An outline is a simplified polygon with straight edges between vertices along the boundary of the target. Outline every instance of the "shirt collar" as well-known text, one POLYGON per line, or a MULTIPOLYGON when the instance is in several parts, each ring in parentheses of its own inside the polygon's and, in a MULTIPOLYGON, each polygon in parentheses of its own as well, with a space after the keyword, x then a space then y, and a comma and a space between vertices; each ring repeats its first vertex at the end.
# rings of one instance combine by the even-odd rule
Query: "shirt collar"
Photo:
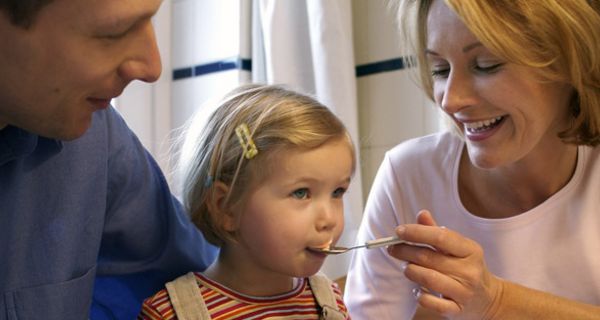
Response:
POLYGON ((53 151, 59 151, 62 147, 62 142, 58 140, 45 138, 28 132, 19 128, 10 125, 0 130, 0 166, 14 159, 31 154, 39 145, 43 145, 53 151))

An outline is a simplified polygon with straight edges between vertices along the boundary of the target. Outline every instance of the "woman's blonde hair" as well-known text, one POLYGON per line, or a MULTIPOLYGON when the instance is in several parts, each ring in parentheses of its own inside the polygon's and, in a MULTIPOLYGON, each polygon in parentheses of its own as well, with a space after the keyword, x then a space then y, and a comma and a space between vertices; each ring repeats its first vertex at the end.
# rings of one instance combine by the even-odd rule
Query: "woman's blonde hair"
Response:
MULTIPOLYGON (((335 139, 345 139, 352 153, 353 171, 356 163, 354 146, 344 125, 330 110, 311 97, 290 90, 280 86, 268 85, 244 85, 227 94, 207 120, 197 137, 185 143, 192 148, 189 159, 185 162, 183 170, 183 202, 194 224, 201 230, 208 241, 219 246, 223 245, 225 239, 236 239, 234 235, 224 229, 219 221, 209 212, 207 201, 212 195, 214 183, 218 181, 227 185, 229 190, 225 202, 230 207, 238 204, 244 200, 244 194, 268 174, 269 165, 274 154, 289 148, 315 148, 335 139), (244 155, 244 150, 235 131, 242 124, 246 125, 258 152, 253 158, 247 159, 244 155)), ((198 125, 192 121, 191 126, 198 125)))
MULTIPOLYGON (((595 0, 443 0, 449 6, 481 42, 486 47, 499 57, 516 64, 535 68, 543 79, 571 84, 576 93, 571 104, 573 119, 572 126, 558 135, 564 142, 596 146, 600 143, 600 1, 595 0)), ((431 74, 425 55, 427 40, 427 16, 433 0, 400 0, 398 11, 405 38, 418 56, 420 80, 427 94, 433 101, 433 95, 431 74)))

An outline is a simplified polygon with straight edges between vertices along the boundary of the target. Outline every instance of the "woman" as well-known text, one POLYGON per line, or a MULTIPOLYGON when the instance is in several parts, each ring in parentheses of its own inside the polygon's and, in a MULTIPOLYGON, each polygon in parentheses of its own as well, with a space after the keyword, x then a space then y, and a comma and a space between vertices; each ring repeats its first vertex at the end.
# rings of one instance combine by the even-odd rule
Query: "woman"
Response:
POLYGON ((526 0, 518 1, 480 0, 420 0, 401 2, 400 9, 404 23, 417 22, 415 47, 419 56, 421 79, 425 90, 453 123, 454 131, 427 136, 403 143, 388 152, 381 166, 370 194, 359 236, 360 242, 395 233, 403 239, 430 245, 433 249, 398 244, 386 250, 365 250, 356 252, 348 276, 345 297, 350 312, 355 319, 406 319, 412 317, 417 304, 435 314, 456 319, 600 319, 600 123, 600 2, 593 0, 526 0))

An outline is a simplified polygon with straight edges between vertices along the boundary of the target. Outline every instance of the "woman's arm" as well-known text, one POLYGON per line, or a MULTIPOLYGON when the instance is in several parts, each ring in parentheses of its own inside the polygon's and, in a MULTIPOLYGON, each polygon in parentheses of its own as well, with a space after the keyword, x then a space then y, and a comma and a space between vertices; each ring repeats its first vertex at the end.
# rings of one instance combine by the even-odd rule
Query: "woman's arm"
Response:
POLYGON ((501 290, 502 294, 499 298, 497 310, 489 319, 557 319, 600 319, 600 307, 582 303, 557 296, 544 292, 532 289, 507 281, 501 281, 503 289, 501 290))

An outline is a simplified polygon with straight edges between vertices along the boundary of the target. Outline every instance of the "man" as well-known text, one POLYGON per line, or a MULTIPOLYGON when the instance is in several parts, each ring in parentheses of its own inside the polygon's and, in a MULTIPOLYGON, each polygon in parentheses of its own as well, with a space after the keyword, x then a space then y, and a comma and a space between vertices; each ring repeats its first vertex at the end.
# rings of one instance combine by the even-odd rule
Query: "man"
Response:
POLYGON ((133 80, 154 81, 160 76, 161 66, 151 21, 162 0, 0 0, 0 174, 0 319, 88 319, 95 289, 98 307, 116 308, 105 303, 121 299, 124 306, 112 310, 126 310, 116 317, 129 317, 136 314, 142 299, 156 290, 167 280, 189 270, 205 268, 215 256, 215 251, 189 222, 181 206, 171 194, 158 166, 109 103, 133 80), (133 283, 143 284, 132 289, 127 286, 133 283), (105 285, 121 289, 110 292, 105 285), (126 275, 114 281, 111 276, 126 275))

